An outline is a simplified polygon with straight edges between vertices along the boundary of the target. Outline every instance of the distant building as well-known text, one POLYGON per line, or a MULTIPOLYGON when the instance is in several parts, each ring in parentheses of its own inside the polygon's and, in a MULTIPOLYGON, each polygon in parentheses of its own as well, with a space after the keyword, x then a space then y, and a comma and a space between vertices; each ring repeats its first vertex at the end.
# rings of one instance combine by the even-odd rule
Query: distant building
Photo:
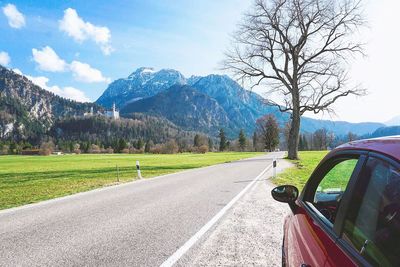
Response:
POLYGON ((84 113, 84 117, 90 117, 95 115, 106 116, 104 117, 115 119, 120 119, 119 112, 116 108, 115 103, 113 103, 112 110, 106 110, 105 113, 100 112, 102 111, 97 111, 97 114, 94 113, 93 107, 91 107, 90 112, 86 112, 84 113))
POLYGON ((84 113, 84 116, 87 116, 85 117, 89 116, 93 116, 94 115, 93 108, 94 107, 91 107, 90 112, 86 113, 84 113))
POLYGON ((114 104, 113 102, 112 110, 110 111, 107 110, 105 113, 105 116, 111 118, 115 119, 119 119, 120 118, 119 115, 119 111, 116 110, 115 102, 114 104))

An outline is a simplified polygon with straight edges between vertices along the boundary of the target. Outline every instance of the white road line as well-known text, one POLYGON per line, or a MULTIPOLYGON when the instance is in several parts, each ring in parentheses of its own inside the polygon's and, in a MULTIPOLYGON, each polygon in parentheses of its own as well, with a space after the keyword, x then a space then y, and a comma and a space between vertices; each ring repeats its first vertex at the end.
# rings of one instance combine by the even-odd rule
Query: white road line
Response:
POLYGON ((249 188, 272 167, 272 163, 268 166, 256 177, 240 192, 225 206, 209 221, 182 246, 173 254, 165 261, 159 267, 170 267, 174 265, 196 242, 219 220, 235 203, 243 195, 244 195, 249 188))

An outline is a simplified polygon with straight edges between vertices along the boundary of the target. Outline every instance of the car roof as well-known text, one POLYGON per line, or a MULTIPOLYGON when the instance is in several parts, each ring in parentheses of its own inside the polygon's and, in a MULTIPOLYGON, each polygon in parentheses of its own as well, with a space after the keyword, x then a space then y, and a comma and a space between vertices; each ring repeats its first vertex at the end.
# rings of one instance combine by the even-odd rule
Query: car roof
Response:
POLYGON ((336 148, 335 150, 355 149, 360 150, 366 150, 380 153, 385 154, 400 161, 400 135, 395 136, 391 136, 378 138, 353 141, 342 145, 336 148))

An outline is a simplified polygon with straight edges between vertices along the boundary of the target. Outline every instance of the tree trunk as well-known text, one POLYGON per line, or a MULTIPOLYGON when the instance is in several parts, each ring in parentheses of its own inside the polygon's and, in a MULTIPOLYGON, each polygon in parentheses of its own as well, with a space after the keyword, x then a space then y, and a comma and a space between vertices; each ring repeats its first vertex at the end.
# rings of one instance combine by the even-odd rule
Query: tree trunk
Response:
POLYGON ((288 148, 288 158, 293 160, 298 159, 298 145, 299 141, 300 121, 300 112, 298 111, 293 110, 292 116, 291 125, 289 133, 288 148))

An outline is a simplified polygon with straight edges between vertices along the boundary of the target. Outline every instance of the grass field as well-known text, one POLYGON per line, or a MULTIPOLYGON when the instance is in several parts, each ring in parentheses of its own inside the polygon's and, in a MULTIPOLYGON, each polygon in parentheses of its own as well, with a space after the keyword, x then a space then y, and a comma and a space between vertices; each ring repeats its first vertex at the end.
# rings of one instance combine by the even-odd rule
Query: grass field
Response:
MULTIPOLYGON (((287 169, 282 173, 278 175, 276 179, 272 180, 275 184, 280 185, 287 184, 294 185, 301 191, 309 178, 311 174, 322 159, 329 151, 303 151, 299 152, 299 156, 300 160, 292 161, 294 163, 295 167, 287 169)), ((346 187, 350 178, 351 174, 355 167, 357 160, 355 159, 351 159, 342 162, 338 164, 327 173, 324 178, 319 185, 320 190, 333 189, 338 189, 345 190, 346 187)))
POLYGON ((295 166, 291 168, 286 169, 283 173, 279 174, 273 181, 275 184, 280 185, 287 184, 294 185, 300 190, 302 190, 304 186, 311 174, 322 159, 329 151, 300 151, 299 156, 300 160, 295 160, 291 161, 295 166))
POLYGON ((226 153, 188 154, 162 155, 144 154, 111 154, 89 155, 85 154, 79 155, 47 156, 0 156, 0 209, 3 209, 80 192, 117 183, 117 176, 116 165, 118 165, 120 182, 126 182, 138 178, 135 165, 136 160, 140 161, 142 176, 147 178, 169 173, 247 158, 261 154, 259 153, 242 153, 228 152, 226 153))

